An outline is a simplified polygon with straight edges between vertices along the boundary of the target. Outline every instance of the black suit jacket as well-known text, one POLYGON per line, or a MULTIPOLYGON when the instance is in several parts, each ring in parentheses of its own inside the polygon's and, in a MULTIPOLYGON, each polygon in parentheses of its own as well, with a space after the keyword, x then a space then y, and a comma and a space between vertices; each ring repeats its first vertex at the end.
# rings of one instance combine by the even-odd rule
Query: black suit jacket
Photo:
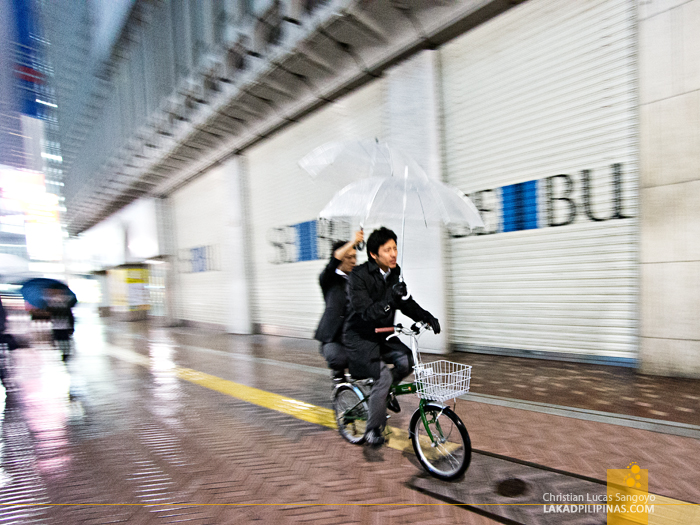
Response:
POLYGON ((401 270, 398 264, 385 279, 374 259, 354 268, 349 277, 348 288, 349 307, 344 330, 344 343, 348 351, 350 373, 357 378, 379 378, 382 346, 386 344, 387 333, 375 334, 375 328, 393 326, 396 310, 398 309, 415 321, 424 321, 428 312, 420 307, 412 297, 407 300, 393 300, 391 296, 391 287, 398 282, 401 270))
POLYGON ((354 268, 349 277, 348 291, 349 307, 346 329, 354 332, 361 337, 378 341, 385 339, 387 334, 378 334, 374 332, 375 328, 394 326, 395 311, 399 309, 414 321, 420 321, 425 319, 427 312, 418 305, 412 297, 405 301, 401 300, 395 301, 391 300, 390 288, 399 281, 401 270, 398 265, 392 270, 385 280, 380 270, 374 259, 354 268))
POLYGON ((323 343, 336 342, 340 342, 342 338, 342 329, 345 319, 347 303, 347 296, 346 292, 347 278, 337 273, 336 270, 342 262, 331 256, 331 259, 319 277, 319 281, 323 294, 326 305, 326 307, 315 334, 315 338, 323 343))

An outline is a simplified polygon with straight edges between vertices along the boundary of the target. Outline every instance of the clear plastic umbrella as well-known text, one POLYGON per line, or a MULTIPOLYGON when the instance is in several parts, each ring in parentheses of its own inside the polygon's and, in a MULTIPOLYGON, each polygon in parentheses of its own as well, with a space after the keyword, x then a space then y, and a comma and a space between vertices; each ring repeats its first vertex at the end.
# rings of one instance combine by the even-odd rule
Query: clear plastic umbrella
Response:
MULTIPOLYGON (((377 223, 385 221, 401 221, 401 240, 403 244, 406 221, 414 225, 444 224, 451 236, 465 236, 473 229, 484 226, 478 210, 467 196, 456 188, 430 178, 410 159, 405 158, 400 161, 403 166, 402 174, 388 177, 371 177, 357 181, 346 186, 337 193, 319 214, 321 218, 334 219, 359 220, 361 227, 366 223, 377 223)), ((401 257, 403 263, 403 249, 401 257)))
MULTIPOLYGON (((393 160, 399 154, 385 142, 380 142, 377 138, 346 141, 335 141, 327 142, 316 148, 303 157, 298 164, 303 169, 317 182, 322 181, 331 185, 333 189, 341 188, 355 181, 370 177, 391 177, 394 169, 393 160)), ((364 248, 364 241, 358 245, 359 250, 364 248)), ((360 229, 365 223, 361 221, 360 229)))
POLYGON ((392 175, 392 158, 394 151, 386 142, 381 142, 376 139, 364 139, 366 140, 328 142, 316 148, 301 159, 298 164, 315 180, 324 180, 332 182, 338 187, 342 187, 356 180, 373 176, 388 177, 392 175))
POLYGON ((455 188, 436 180, 405 177, 373 177, 354 182, 340 190, 318 215, 322 218, 329 219, 338 218, 359 220, 361 224, 390 220, 422 224, 426 226, 430 224, 444 224, 452 236, 463 236, 469 233, 472 229, 485 226, 476 207, 465 195, 455 188))
POLYGON ((320 218, 358 220, 362 229, 366 223, 401 220, 401 242, 403 243, 406 222, 428 224, 444 224, 452 236, 466 236, 472 229, 484 226, 478 211, 469 198, 456 188, 429 177, 415 159, 397 149, 375 139, 344 142, 328 142, 311 151, 298 164, 316 180, 332 181, 337 187, 344 186, 333 198, 320 213, 320 218))

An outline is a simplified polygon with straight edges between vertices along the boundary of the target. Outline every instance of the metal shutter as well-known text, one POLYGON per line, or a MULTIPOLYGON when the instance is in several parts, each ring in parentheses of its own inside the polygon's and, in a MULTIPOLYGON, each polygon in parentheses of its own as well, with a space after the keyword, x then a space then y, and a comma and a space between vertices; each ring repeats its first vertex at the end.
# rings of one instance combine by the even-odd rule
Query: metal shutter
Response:
POLYGON ((472 196, 483 211, 488 234, 450 240, 449 288, 453 344, 464 350, 566 357, 602 362, 632 364, 637 351, 638 241, 638 148, 636 46, 636 9, 634 0, 530 0, 458 38, 441 49, 441 76, 444 118, 445 164, 448 181, 472 196))
POLYGON ((324 108, 247 151, 249 169, 248 178, 255 282, 254 287, 254 320, 264 333, 308 337, 312 336, 325 306, 317 279, 330 254, 318 249, 320 237, 350 238, 349 227, 343 231, 328 232, 325 225, 315 222, 319 212, 339 188, 330 182, 314 182, 298 165, 298 161, 317 146, 329 141, 381 137, 382 80, 378 80, 324 108))
POLYGON ((226 275, 222 268, 226 268, 227 262, 221 259, 228 253, 223 248, 228 240, 224 239, 226 208, 231 205, 228 201, 226 164, 213 169, 172 194, 172 211, 175 230, 177 286, 176 291, 176 316, 183 320, 227 326, 228 320, 227 312, 229 301, 226 275))

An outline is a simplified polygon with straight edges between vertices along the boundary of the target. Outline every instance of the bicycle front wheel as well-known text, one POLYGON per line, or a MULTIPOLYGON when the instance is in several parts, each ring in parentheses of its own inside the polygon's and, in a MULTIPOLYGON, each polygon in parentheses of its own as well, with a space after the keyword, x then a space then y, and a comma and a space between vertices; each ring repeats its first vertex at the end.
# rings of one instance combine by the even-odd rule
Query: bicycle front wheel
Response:
POLYGON ((344 384, 336 387, 333 398, 333 402, 338 429, 342 437, 351 443, 355 444, 359 444, 364 441, 368 411, 368 406, 364 397, 361 398, 351 385, 344 384))
POLYGON ((416 410, 412 417, 409 428, 411 438, 414 450, 422 466, 433 476, 439 479, 447 481, 453 480, 462 476, 470 464, 472 451, 471 442, 466 427, 458 416, 450 408, 430 404, 424 406, 425 417, 432 439, 428 433, 420 415, 420 410, 416 410))

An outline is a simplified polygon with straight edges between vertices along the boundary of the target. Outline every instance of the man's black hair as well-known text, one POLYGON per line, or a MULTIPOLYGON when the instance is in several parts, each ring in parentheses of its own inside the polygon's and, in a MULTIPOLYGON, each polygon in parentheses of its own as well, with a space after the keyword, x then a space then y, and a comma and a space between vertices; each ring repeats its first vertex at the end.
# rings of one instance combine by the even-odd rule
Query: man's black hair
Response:
POLYGON ((366 244, 368 254, 377 254, 380 247, 390 240, 397 241, 397 236, 393 231, 385 227, 381 227, 372 232, 367 241, 366 244))
POLYGON ((335 251, 337 250, 346 244, 347 244, 348 241, 340 240, 336 240, 333 244, 331 248, 331 258, 335 257, 334 256, 335 251))

